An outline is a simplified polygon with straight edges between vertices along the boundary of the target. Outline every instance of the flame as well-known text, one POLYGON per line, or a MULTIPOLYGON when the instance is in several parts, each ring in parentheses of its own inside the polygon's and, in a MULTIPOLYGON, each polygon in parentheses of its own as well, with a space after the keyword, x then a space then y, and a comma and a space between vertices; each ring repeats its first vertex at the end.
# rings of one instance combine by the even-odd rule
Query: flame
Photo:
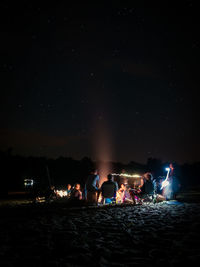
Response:
POLYGON ((60 197, 66 197, 68 194, 66 190, 56 190, 56 194, 60 197))
POLYGON ((102 198, 102 193, 100 193, 98 199, 98 203, 102 203, 103 197, 102 198))

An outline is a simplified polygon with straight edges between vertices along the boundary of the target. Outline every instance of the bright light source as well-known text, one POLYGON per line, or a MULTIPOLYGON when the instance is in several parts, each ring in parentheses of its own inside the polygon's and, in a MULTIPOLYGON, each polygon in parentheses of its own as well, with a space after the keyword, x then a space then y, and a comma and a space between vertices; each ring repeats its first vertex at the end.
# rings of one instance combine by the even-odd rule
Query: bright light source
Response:
POLYGON ((32 187, 34 183, 34 180, 32 179, 24 179, 24 186, 27 187, 32 187))
POLYGON ((68 194, 66 190, 56 190, 56 194, 60 197, 66 197, 68 194))
POLYGON ((162 182, 161 189, 163 189, 165 187, 169 185, 168 177, 169 179, 170 168, 168 167, 164 169, 168 172, 167 173, 165 180, 162 182))
POLYGON ((167 186, 169 185, 169 181, 168 180, 164 180, 162 183, 161 189, 162 189, 167 186))

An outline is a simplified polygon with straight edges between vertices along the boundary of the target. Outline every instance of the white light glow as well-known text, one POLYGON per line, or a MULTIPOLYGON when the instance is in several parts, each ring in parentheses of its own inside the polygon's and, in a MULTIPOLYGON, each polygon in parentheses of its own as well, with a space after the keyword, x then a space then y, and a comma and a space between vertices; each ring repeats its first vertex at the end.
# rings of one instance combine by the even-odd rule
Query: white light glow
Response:
POLYGON ((143 176, 136 174, 132 174, 134 175, 124 173, 118 174, 114 173, 111 175, 116 176, 123 176, 129 178, 140 178, 143 176))
POLYGON ((164 180, 162 183, 161 189, 162 189, 167 186, 169 185, 169 181, 168 180, 164 180))

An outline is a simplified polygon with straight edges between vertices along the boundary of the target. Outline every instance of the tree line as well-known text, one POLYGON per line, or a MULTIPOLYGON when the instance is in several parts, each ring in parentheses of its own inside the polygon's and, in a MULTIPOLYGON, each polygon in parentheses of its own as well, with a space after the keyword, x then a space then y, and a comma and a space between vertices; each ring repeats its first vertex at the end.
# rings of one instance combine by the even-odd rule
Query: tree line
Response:
MULTIPOLYGON (((80 160, 78 160, 68 157, 60 157, 56 159, 41 157, 14 155, 9 151, 0 151, 1 166, 0 187, 0 195, 5 194, 9 191, 24 190, 24 179, 33 179, 36 187, 45 188, 53 185, 58 188, 65 186, 69 183, 73 185, 77 182, 84 186, 85 180, 92 169, 97 168, 100 162, 96 162, 86 156, 80 160)), ((119 162, 110 162, 111 167, 113 172, 118 173, 124 170, 128 173, 139 173, 141 174, 145 172, 150 171, 156 179, 160 176, 165 176, 166 174, 165 167, 169 166, 169 162, 164 162, 160 159, 154 158, 148 158, 146 164, 143 164, 132 161, 126 164, 119 162)), ((175 175, 180 182, 182 188, 197 187, 200 185, 199 168, 200 170, 200 162, 195 162, 191 164, 186 163, 181 165, 174 162, 173 163, 175 170, 175 175)))

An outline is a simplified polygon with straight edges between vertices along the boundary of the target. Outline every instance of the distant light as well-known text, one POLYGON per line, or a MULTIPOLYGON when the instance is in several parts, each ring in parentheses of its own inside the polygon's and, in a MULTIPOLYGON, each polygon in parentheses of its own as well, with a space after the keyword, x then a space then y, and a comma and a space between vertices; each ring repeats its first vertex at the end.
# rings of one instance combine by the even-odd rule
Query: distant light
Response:
POLYGON ((32 179, 24 179, 24 186, 27 187, 32 187, 34 183, 34 180, 32 179))
POLYGON ((164 169, 167 171, 170 171, 170 168, 168 167, 164 169))

